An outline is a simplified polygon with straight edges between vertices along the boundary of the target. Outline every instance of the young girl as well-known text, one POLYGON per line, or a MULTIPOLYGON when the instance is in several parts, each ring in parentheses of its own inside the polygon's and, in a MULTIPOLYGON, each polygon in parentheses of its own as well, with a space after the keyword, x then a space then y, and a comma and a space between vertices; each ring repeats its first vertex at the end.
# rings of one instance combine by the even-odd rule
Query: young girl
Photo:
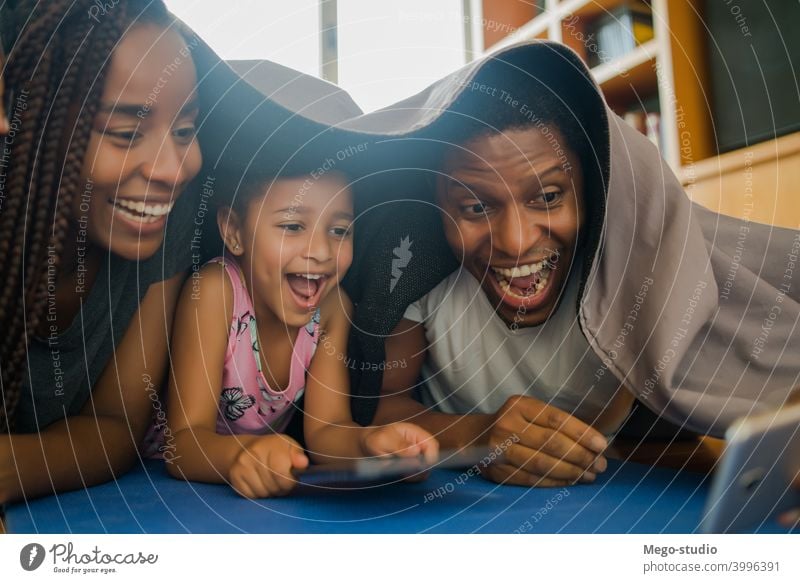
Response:
POLYGON ((167 370, 167 345, 175 302, 191 262, 189 242, 191 219, 182 220, 179 208, 192 200, 183 194, 201 167, 201 153, 195 137, 197 78, 187 39, 175 29, 175 21, 159 1, 121 1, 96 21, 88 16, 95 3, 88 0, 4 2, 0 8, 5 54, 3 101, 9 123, 0 122, 5 135, 0 146, 0 279, 4 283, 0 296, 0 503, 98 483, 121 473, 136 460, 136 448, 153 410, 142 380, 144 374, 160 385, 167 370), (177 59, 181 60, 155 101, 147 99, 163 73, 177 59))
POLYGON ((168 423, 175 442, 168 466, 171 475, 191 480, 228 483, 244 497, 262 497, 286 494, 294 486, 293 471, 302 470, 310 463, 299 444, 282 433, 305 391, 304 432, 310 457, 318 462, 355 457, 389 455, 411 456, 422 454, 433 462, 439 446, 430 434, 407 422, 381 427, 360 427, 351 420, 345 352, 352 306, 338 284, 352 261, 352 194, 342 174, 330 171, 319 176, 286 176, 271 180, 248 180, 231 203, 219 209, 217 220, 227 253, 209 262, 186 283, 178 305, 173 344, 173 372, 169 392, 168 423))

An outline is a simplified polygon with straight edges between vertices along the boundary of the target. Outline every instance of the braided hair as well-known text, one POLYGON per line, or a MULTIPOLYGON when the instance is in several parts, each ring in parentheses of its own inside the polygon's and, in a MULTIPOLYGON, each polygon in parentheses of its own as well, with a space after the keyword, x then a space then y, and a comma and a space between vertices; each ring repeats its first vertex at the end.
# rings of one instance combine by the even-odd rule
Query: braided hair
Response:
POLYGON ((8 105, 11 131, 0 143, 0 278, 3 283, 0 293, 0 432, 13 429, 14 414, 27 372, 27 350, 32 334, 42 324, 58 267, 71 221, 73 203, 81 189, 81 175, 94 117, 98 111, 106 74, 113 50, 129 27, 136 22, 170 23, 171 17, 160 0, 117 1, 100 6, 93 0, 19 0, 14 7, 15 41, 8 52, 4 74, 8 105))

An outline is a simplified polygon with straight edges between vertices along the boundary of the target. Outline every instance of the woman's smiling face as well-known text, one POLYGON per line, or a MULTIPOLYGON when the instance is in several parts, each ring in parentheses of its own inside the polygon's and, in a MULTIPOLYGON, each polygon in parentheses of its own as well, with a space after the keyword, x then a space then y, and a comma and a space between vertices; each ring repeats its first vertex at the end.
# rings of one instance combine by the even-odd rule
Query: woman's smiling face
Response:
POLYGON ((200 170, 202 158, 196 138, 195 121, 198 114, 195 67, 183 37, 176 32, 153 24, 139 24, 129 30, 115 49, 106 79, 99 110, 93 122, 91 135, 82 169, 82 192, 73 203, 74 228, 85 232, 90 242, 129 260, 145 259, 153 255, 162 243, 168 215, 175 201, 200 170))

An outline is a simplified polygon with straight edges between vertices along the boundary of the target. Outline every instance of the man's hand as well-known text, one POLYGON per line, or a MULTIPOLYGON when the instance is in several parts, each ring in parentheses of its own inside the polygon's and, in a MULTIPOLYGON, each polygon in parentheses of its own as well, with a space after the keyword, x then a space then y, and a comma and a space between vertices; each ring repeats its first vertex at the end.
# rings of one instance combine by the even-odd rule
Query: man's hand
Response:
POLYGON ((484 475, 495 482, 530 486, 557 487, 576 483, 593 481, 598 473, 604 472, 608 464, 602 454, 608 443, 601 434, 578 419, 557 408, 527 396, 513 396, 497 411, 489 438, 490 448, 501 448, 511 440, 512 444, 504 452, 502 459, 485 468, 484 475))
POLYGON ((287 495, 297 484, 291 471, 307 469, 309 462, 300 445, 294 440, 284 435, 268 435, 255 440, 244 448, 230 468, 229 479, 231 486, 241 495, 248 498, 263 498, 287 495))

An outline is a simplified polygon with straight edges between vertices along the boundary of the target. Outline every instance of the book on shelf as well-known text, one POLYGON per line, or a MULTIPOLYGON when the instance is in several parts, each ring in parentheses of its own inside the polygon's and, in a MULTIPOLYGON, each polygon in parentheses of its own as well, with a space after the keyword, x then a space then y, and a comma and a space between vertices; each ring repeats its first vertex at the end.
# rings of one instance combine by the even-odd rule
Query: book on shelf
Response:
POLYGON ((630 52, 640 45, 654 38, 653 16, 650 5, 641 0, 627 0, 617 7, 601 15, 591 22, 587 28, 588 37, 596 42, 586 42, 587 54, 587 62, 593 67, 616 59, 630 52))
POLYGON ((624 112, 621 116, 625 122, 641 133, 647 136, 659 149, 663 149, 661 134, 661 116, 659 112, 655 111, 646 111, 639 109, 624 112))

